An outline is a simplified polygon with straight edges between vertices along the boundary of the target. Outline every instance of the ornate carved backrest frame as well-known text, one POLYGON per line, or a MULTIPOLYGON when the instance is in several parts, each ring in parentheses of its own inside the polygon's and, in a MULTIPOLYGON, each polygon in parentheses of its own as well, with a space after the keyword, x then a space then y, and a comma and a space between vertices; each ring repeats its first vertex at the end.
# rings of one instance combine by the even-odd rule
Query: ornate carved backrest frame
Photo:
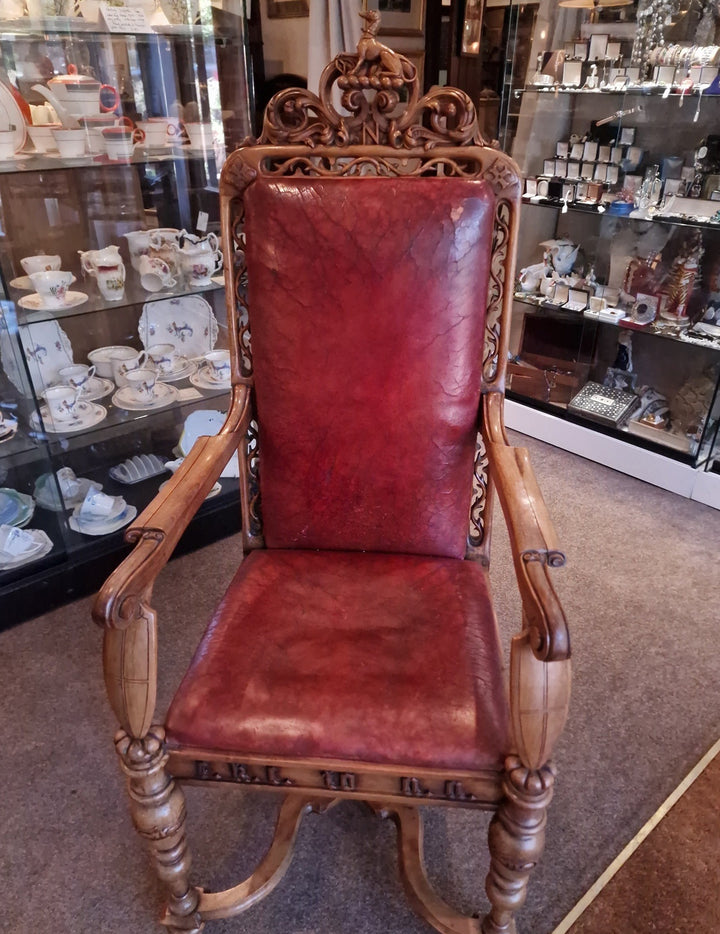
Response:
MULTIPOLYGON (((247 272, 244 261, 243 192, 257 177, 400 176, 440 176, 485 179, 496 194, 493 248, 487 303, 482 392, 503 392, 507 353, 520 193, 519 173, 512 159, 484 142, 479 132, 474 106, 467 94, 455 88, 436 88, 421 98, 415 65, 377 41, 378 14, 369 10, 361 14, 366 21, 356 54, 340 54, 322 72, 318 96, 302 88, 287 89, 274 96, 267 106, 262 134, 258 141, 249 140, 230 156, 224 168, 220 185, 223 238, 229 261, 226 266, 228 318, 233 362, 233 383, 253 384, 252 352, 247 299, 247 272), (332 95, 335 85, 341 92, 344 115, 333 106, 332 95), (401 95, 408 101, 404 109, 399 108, 401 95)), ((263 546, 258 477, 260 453, 257 425, 253 419, 240 460, 244 548, 263 546)), ((490 525, 491 489, 481 432, 478 433, 469 524, 467 556, 487 561, 490 525)))

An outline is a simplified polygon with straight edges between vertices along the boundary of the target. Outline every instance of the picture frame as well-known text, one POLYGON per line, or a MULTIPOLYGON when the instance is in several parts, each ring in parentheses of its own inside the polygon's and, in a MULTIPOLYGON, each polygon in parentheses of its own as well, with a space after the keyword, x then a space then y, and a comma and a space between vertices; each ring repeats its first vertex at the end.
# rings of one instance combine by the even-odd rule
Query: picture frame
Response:
POLYGON ((609 37, 607 34, 596 34, 591 37, 588 56, 588 61, 601 61, 605 60, 609 37))
POLYGON ((620 58, 622 54, 622 47, 620 42, 612 41, 608 41, 605 52, 605 58, 610 61, 614 61, 620 58))
POLYGON ((425 0, 369 0, 368 7, 381 13, 380 35, 388 35, 414 37, 420 37, 424 35, 425 14, 425 0))
MULTIPOLYGON (((460 55, 480 56, 482 22, 485 3, 485 0, 464 0, 463 21, 461 38, 460 55)), ((411 0, 382 0, 388 4, 395 3, 399 4, 411 2, 411 0)))
POLYGON ((280 18, 300 18, 309 16, 309 0, 267 0, 267 15, 269 19, 280 18))

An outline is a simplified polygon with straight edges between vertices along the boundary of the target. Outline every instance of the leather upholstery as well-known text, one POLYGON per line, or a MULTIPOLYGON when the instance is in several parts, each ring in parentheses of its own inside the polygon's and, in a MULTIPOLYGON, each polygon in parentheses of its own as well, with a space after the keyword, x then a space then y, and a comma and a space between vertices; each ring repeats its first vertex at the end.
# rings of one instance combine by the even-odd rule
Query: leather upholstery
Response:
POLYGON ((494 194, 485 181, 456 178, 292 178, 257 179, 244 194, 251 333, 261 451, 260 482, 265 540, 269 547, 381 551, 461 557, 465 552, 479 396, 494 194))
POLYGON ((464 769, 500 768, 508 747, 508 720, 501 653, 484 569, 474 561, 414 556, 290 550, 253 551, 240 568, 216 612, 170 708, 166 722, 169 744, 259 756, 300 757, 464 769))

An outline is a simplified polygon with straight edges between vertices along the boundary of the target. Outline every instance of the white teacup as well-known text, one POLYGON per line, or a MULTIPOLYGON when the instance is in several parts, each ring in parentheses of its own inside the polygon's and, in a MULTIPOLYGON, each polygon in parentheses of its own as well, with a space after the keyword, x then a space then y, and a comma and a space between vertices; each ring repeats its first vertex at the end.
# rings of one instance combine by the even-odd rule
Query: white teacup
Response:
POLYGON ((20 263, 24 271, 29 275, 36 272, 53 271, 60 270, 61 262, 61 257, 58 255, 50 255, 42 254, 21 258, 20 263))
POLYGON ((172 343, 151 345, 147 351, 147 356, 152 362, 160 376, 171 374, 177 367, 180 356, 178 351, 172 343))
POLYGON ((76 406, 80 394, 78 390, 67 384, 62 384, 45 389, 43 394, 47 404, 51 420, 56 423, 72 421, 76 414, 76 406))
POLYGON ((207 378, 212 381, 220 383, 229 381, 231 376, 230 359, 230 354, 228 350, 216 350, 204 354, 204 371, 207 378))
POLYGON ((130 347, 118 347, 112 351, 110 355, 112 370, 112 377, 117 386, 121 388, 128 385, 127 375, 132 371, 138 370, 145 367, 147 362, 147 355, 145 351, 138 351, 130 347))
POLYGON ((147 148, 156 148, 163 147, 175 137, 179 131, 176 125, 167 117, 152 117, 142 121, 138 121, 137 126, 145 135, 144 143, 147 148))
POLYGON ((67 271, 50 271, 36 272, 29 274, 33 286, 46 307, 61 307, 66 304, 68 287, 74 280, 74 275, 67 271))
POLYGON ((86 135, 84 129, 71 129, 64 128, 53 130, 53 134, 58 151, 61 158, 77 158, 85 155, 86 147, 86 135))
POLYGON ((96 370, 95 366, 90 366, 83 364, 75 364, 58 369, 58 374, 65 384, 71 386, 82 394, 89 390, 89 381, 94 377, 96 370))
POLYGON ((88 519, 99 519, 106 518, 111 515, 116 508, 116 498, 108 495, 102 492, 92 485, 88 490, 79 511, 81 516, 88 519))
POLYGON ((2 129, 0 132, 0 160, 9 160, 14 158, 16 149, 17 137, 14 129, 2 129))
POLYGON ((157 375, 155 371, 148 368, 141 368, 127 373, 126 378, 128 387, 128 391, 133 400, 139 403, 152 403, 155 397, 155 386, 157 375))
POLYGON ((52 131, 62 129, 62 124, 58 123, 57 124, 29 125, 27 129, 36 151, 41 153, 45 153, 51 151, 57 151, 57 144, 52 131))
POLYGON ((109 161, 125 161, 131 158, 135 148, 144 138, 144 134, 140 129, 123 126, 104 127, 101 131, 109 161))
POLYGON ((172 288, 176 284, 176 280, 172 275, 169 265, 159 256, 150 256, 144 255, 139 258, 138 265, 138 270, 142 287, 147 291, 154 292, 164 289, 172 288))
POLYGON ((0 525, 0 549, 4 554, 16 557, 24 554, 35 549, 37 543, 31 534, 26 530, 10 525, 0 525))
POLYGON ((212 124, 209 122, 187 122, 183 125, 189 138, 191 148, 197 150, 207 151, 213 148, 213 137, 212 124))

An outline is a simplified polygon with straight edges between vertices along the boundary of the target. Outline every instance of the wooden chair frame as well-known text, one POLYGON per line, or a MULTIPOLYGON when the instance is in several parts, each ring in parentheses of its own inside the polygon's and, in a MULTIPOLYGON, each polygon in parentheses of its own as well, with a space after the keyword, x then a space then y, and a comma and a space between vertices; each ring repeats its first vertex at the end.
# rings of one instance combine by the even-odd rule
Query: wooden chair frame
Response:
POLYGON ((199 932, 208 920, 228 917, 245 910, 272 890, 285 873, 300 820, 308 810, 323 811, 341 799, 358 799, 398 823, 401 875, 412 906, 438 930, 447 934, 513 934, 515 912, 524 902, 528 877, 543 848, 546 809, 552 795, 554 771, 549 759, 565 721, 570 691, 569 639, 565 618, 551 580, 551 570, 565 563, 524 449, 509 445, 503 422, 503 398, 520 193, 519 175, 512 160, 480 139, 472 103, 462 92, 441 87, 420 99, 413 63, 376 42, 377 14, 365 13, 366 24, 357 55, 339 55, 323 72, 319 97, 299 88, 283 91, 269 103, 260 143, 251 141, 229 157, 221 179, 222 233, 229 264, 226 273, 228 316, 233 366, 231 401, 226 421, 218 436, 201 438, 171 480, 125 535, 136 547, 103 586, 94 606, 94 619, 105 628, 104 671, 109 700, 121 726, 114 740, 127 779, 134 824, 148 842, 169 899, 163 922, 170 930, 199 932), (235 451, 239 455, 244 550, 263 547, 258 475, 262 455, 253 410, 253 378, 243 245, 243 192, 259 175, 350 176, 371 173, 378 175, 446 175, 486 179, 496 194, 493 254, 488 295, 482 395, 466 558, 488 564, 492 500, 496 490, 506 520, 523 608, 522 631, 512 639, 509 690, 513 743, 503 770, 463 773, 331 761, 242 758, 207 749, 166 747, 164 727, 154 724, 157 662, 157 615, 151 604, 154 583, 188 524, 235 451), (229 783, 283 794, 275 837, 264 860, 250 878, 227 891, 210 894, 191 884, 182 783, 229 783), (483 920, 459 915, 433 893, 422 868, 422 828, 418 805, 463 806, 495 811, 490 830, 491 867, 485 887, 492 907, 483 920), (336 112, 330 93, 337 83, 350 116, 336 112), (408 107, 397 117, 398 96, 405 88, 408 107))

